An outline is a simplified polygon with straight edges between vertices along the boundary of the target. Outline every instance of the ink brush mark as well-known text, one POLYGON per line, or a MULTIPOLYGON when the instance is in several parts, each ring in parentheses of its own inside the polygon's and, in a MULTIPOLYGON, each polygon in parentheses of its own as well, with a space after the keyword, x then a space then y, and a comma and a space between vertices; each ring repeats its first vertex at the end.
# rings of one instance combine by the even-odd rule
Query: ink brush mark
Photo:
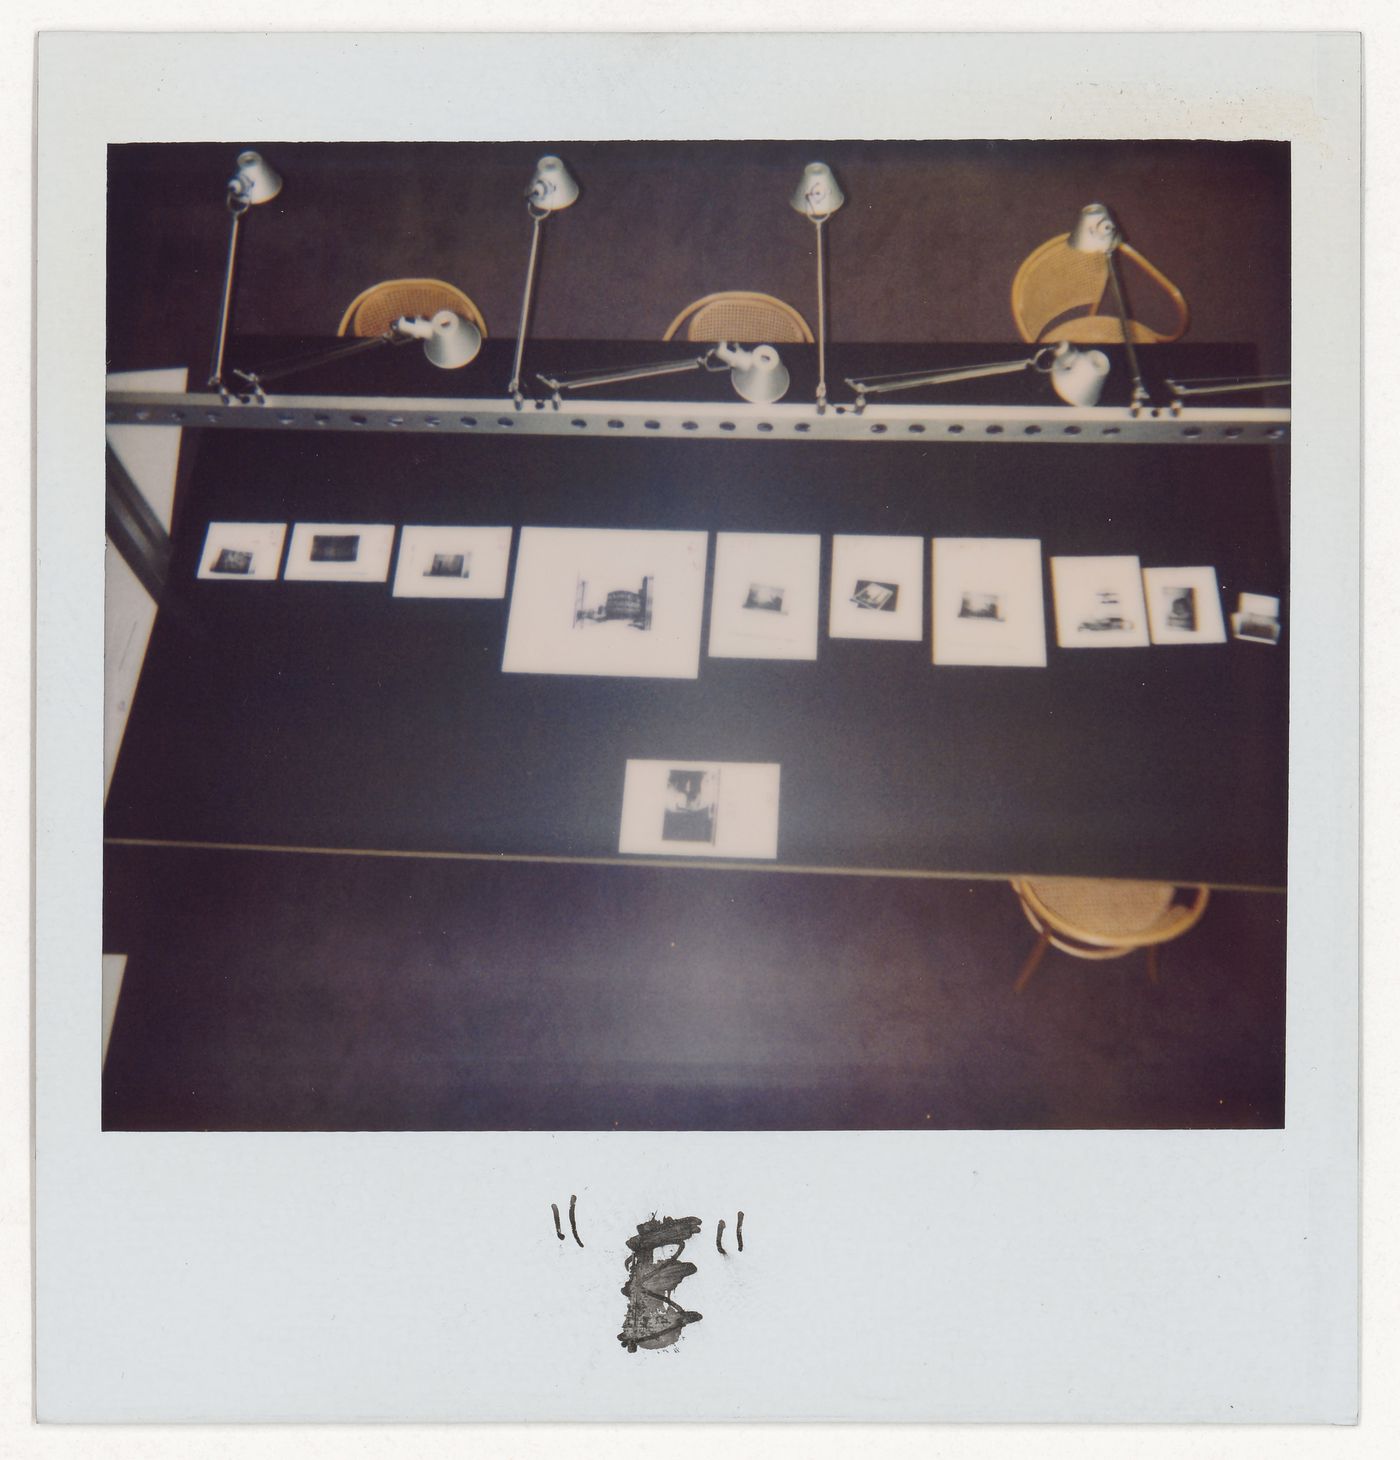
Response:
MULTIPOLYGON (((716 1246, 721 1255, 728 1255, 723 1243, 723 1237, 726 1226, 725 1220, 720 1218, 716 1231, 716 1246)), ((743 1228, 744 1214, 742 1210, 738 1212, 735 1233, 737 1240, 737 1251, 742 1252, 744 1248, 742 1226, 743 1228)))
POLYGON ((741 1209, 737 1214, 736 1233, 738 1251, 742 1253, 744 1249, 743 1231, 744 1213, 741 1209))
MULTIPOLYGON (((577 1195, 571 1193, 568 1212, 570 1229, 577 1245, 581 1248, 585 1246, 579 1234, 576 1218, 577 1195)), ((565 1235, 562 1229, 559 1206, 555 1203, 550 1203, 557 1237, 561 1242, 565 1240, 565 1235)))
POLYGON ((577 1199, 576 1195, 571 1195, 569 1205, 569 1219, 570 1227, 574 1240, 581 1249, 584 1245, 578 1231, 576 1220, 576 1205, 577 1199))
POLYGON ((670 1296, 682 1281, 698 1271, 693 1263, 679 1261, 687 1240, 698 1234, 702 1223, 695 1216, 675 1219, 668 1216, 639 1223, 636 1235, 625 1240, 630 1253, 625 1262, 627 1281, 621 1290, 628 1299, 628 1307, 618 1339, 629 1352, 667 1347, 676 1342, 686 1326, 701 1320, 701 1313, 685 1309, 670 1296), (656 1249, 673 1246, 677 1249, 671 1255, 658 1259, 656 1249))

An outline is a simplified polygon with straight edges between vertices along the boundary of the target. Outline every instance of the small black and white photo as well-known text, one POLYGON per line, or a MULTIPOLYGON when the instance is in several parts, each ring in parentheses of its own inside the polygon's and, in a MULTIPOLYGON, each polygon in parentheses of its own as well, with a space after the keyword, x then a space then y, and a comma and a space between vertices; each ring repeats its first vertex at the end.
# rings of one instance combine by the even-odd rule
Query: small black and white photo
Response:
POLYGON ((336 563, 352 563, 358 560, 361 539, 359 534, 314 534, 309 558, 313 562, 336 563))
POLYGON ((743 604, 743 609, 780 614, 785 612, 786 589, 781 586, 754 582, 749 585, 743 604))
POLYGON ((512 534, 510 527, 454 525, 407 525, 402 528, 393 584, 394 598, 439 598, 472 599, 500 598, 504 595, 512 534))
POLYGON ((1079 631, 1093 633, 1129 631, 1135 627, 1133 620, 1125 615, 1122 595, 1115 589, 1098 589, 1093 596, 1094 611, 1078 624, 1079 631))
POLYGON ((958 614, 959 619, 1005 622, 1002 594, 980 591, 965 590, 961 593, 958 614))
POLYGON ((835 534, 832 539, 828 631, 832 638, 898 641, 917 641, 923 637, 923 537, 908 535, 890 536, 835 534))
POLYGON ((861 611, 895 612, 898 605, 899 585, 894 583, 862 579, 856 582, 850 601, 861 611))
POLYGON ((216 559, 211 568, 212 573, 224 574, 249 575, 252 571, 254 555, 250 550, 225 548, 220 550, 216 559))
POLYGON ((1166 623, 1169 628, 1189 632, 1194 631, 1197 627, 1196 597, 1194 588, 1187 586, 1166 586, 1160 590, 1166 606, 1166 623))
POLYGON ((429 564, 424 570, 424 576, 431 577, 461 579, 470 577, 470 555, 463 553, 434 553, 429 564))
POLYGON ((197 576, 202 579, 230 581, 269 581, 278 577, 286 523, 211 522, 207 530, 197 576))
POLYGON ((575 628, 598 625, 621 625, 645 632, 652 629, 655 596, 653 575, 643 575, 637 588, 613 587, 601 588, 580 575, 577 580, 572 623, 575 628))
POLYGON ((1280 623, 1275 619, 1247 613, 1236 613, 1231 616, 1234 633, 1236 638, 1274 644, 1279 642, 1281 631, 1280 623))
POLYGON ((294 528, 285 571, 285 578, 304 581, 381 582, 387 580, 396 531, 393 524, 339 523, 298 523, 294 528))
POLYGON ((672 768, 667 775, 666 802, 663 812, 661 836, 666 841, 714 843, 716 836, 720 773, 718 769, 672 768))
POLYGON ((777 763, 708 762, 674 759, 660 760, 626 760, 617 850, 624 854, 701 858, 775 859, 778 852, 778 814, 780 767, 777 763))
POLYGON ((1216 572, 1211 566, 1187 567, 1149 567, 1142 570, 1150 634, 1153 644, 1199 644, 1222 643, 1226 640, 1216 572))

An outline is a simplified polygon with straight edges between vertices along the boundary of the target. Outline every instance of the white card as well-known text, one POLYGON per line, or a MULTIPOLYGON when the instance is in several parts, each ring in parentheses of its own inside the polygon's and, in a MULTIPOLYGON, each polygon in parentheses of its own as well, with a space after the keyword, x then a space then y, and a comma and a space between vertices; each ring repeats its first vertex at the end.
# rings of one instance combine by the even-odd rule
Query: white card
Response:
POLYGON ((393 586, 393 597, 501 598, 505 594, 512 531, 511 527, 407 526, 402 530, 393 586))
POLYGON ((937 664, 1045 667, 1046 657, 1043 583, 1040 540, 1029 539, 937 538, 932 542, 933 662, 937 664))
POLYGON ((834 638, 888 639, 920 641, 923 634, 923 541, 922 537, 837 535, 833 537, 829 622, 829 635, 834 638))
POLYGON ((294 527, 284 577, 289 580, 312 580, 358 582, 382 582, 387 579, 395 532, 394 525, 350 523, 299 523, 294 527))
POLYGON ((1214 567, 1200 566, 1180 568, 1145 568, 1142 573, 1151 639, 1154 644, 1223 643, 1227 639, 1214 567))
POLYGON ((619 841, 620 853, 663 855, 775 859, 777 852, 780 765, 765 763, 723 763, 673 758, 669 760, 628 760, 626 764, 619 841))
POLYGON ((698 678, 708 533, 697 532, 524 527, 521 532, 502 666, 506 672, 681 678, 698 678))
POLYGON ((1139 560, 1136 556, 1060 556, 1050 558, 1057 625, 1057 642, 1061 648, 1116 648, 1148 646, 1149 639, 1139 560))
POLYGON ((285 523, 210 522, 197 575, 201 579, 231 581, 267 581, 277 579, 286 531, 285 523))
POLYGON ((810 535, 718 533, 708 652, 711 657, 816 660, 821 537, 810 535))

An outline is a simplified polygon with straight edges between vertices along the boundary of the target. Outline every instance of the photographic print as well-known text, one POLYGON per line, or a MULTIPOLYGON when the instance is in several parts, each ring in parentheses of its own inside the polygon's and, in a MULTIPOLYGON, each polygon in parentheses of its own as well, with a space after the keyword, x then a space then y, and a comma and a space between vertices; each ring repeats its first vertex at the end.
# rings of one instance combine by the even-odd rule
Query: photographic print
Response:
POLYGON ((832 638, 886 639, 920 641, 923 635, 923 537, 842 535, 833 536, 828 632, 832 638))
POLYGON ((697 678, 708 536, 705 532, 651 531, 526 527, 521 532, 502 666, 506 672, 685 678, 697 678))
POLYGON ((604 624, 625 627, 646 632, 651 631, 654 596, 654 577, 646 574, 637 588, 617 588, 601 589, 580 576, 577 584, 573 624, 575 628, 604 624))
POLYGON ((780 765, 765 763, 714 763, 680 760, 630 760, 626 762, 618 849, 621 853, 773 860, 777 855, 780 765))
POLYGON ((667 781, 668 802, 663 813, 662 838, 668 841, 699 842, 714 843, 720 774, 718 767, 709 769, 671 769, 667 781))
POLYGON ((1231 625, 1235 638, 1270 644, 1278 644, 1282 632, 1279 617, 1280 602, 1279 597, 1241 592, 1239 596, 1237 611, 1231 615, 1231 625))
POLYGON ((393 524, 354 524, 298 523, 293 529, 284 577, 289 580, 363 582, 382 582, 387 579, 395 532, 393 524))
POLYGON ((1043 582, 1040 540, 1029 539, 935 538, 932 543, 933 663, 941 665, 966 665, 1044 667, 1046 663, 1043 582))
POLYGON ((251 523, 211 522, 208 528, 197 574, 198 578, 231 581, 265 581, 277 579, 286 529, 285 523, 251 523))
POLYGON ((717 534, 716 561, 708 651, 711 657, 815 660, 817 656, 820 537, 815 535, 721 533, 717 534))
POLYGON ((1224 643, 1226 636, 1216 574, 1212 566, 1179 568, 1143 568, 1142 575, 1151 639, 1154 644, 1224 643))
POLYGON ((406 526, 402 529, 393 584, 393 597, 499 598, 504 597, 512 534, 511 527, 441 526, 406 526))
POLYGON ((1061 648, 1119 648, 1148 646, 1149 638, 1142 576, 1137 556, 1062 556, 1050 558, 1057 627, 1057 642, 1061 648))

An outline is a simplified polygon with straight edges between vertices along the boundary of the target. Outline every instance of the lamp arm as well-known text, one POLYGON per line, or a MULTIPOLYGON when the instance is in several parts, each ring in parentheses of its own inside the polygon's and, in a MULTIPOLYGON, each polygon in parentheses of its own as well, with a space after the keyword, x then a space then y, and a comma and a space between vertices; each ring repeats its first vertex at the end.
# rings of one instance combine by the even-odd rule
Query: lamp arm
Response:
POLYGON ((208 386, 225 394, 222 378, 224 358, 235 274, 237 246, 242 215, 250 206, 247 200, 239 197, 230 189, 228 203, 231 219, 230 234, 214 350, 212 356, 208 386))
POLYGON ((520 388, 520 379, 527 325, 532 295, 542 220, 547 214, 530 206, 529 210, 533 225, 532 238, 517 335, 512 376, 507 392, 514 398, 517 409, 521 408, 524 398, 520 388))
POLYGON ((1130 329, 1125 301, 1115 261, 1117 239, 1106 255, 1108 272, 1115 297, 1123 340, 1133 384, 1131 407, 1134 415, 1142 405, 1150 404, 1151 397, 1144 383, 1130 329))
POLYGON ((712 370, 715 350, 711 349, 703 355, 684 360, 642 365, 609 370, 551 375, 539 372, 536 378, 545 386, 557 394, 564 390, 579 389, 686 372, 698 369, 712 370))
POLYGON ((867 396, 882 394, 925 386, 947 384, 974 379, 1018 373, 1032 368, 1043 373, 1051 369, 1047 358, 1053 358, 1054 349, 1046 347, 1027 359, 964 367, 953 367, 931 372, 910 372, 858 378, 847 377, 845 382, 857 395, 855 410, 863 411, 867 396))
POLYGON ((395 325, 381 335, 357 339, 345 344, 281 358, 265 368, 251 371, 237 370, 233 371, 256 392, 261 393, 263 385, 267 382, 390 344, 400 345, 408 342, 414 336, 399 331, 395 325))

